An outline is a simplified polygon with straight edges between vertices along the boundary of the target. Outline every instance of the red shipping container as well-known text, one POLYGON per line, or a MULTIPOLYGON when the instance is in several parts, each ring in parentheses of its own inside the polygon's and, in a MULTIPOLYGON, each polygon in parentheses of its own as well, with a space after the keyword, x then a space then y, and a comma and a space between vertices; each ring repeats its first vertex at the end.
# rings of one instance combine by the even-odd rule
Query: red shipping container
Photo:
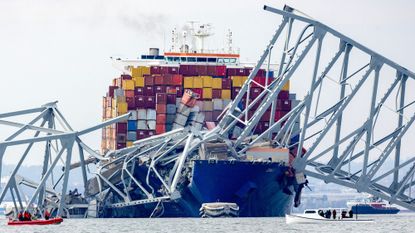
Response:
POLYGON ((222 76, 222 77, 226 76, 226 66, 216 66, 216 75, 218 76, 222 76))
POLYGON ((179 74, 176 74, 172 76, 172 85, 179 86, 181 86, 183 82, 183 76, 179 74))
POLYGON ((155 95, 154 88, 153 86, 145 86, 144 89, 143 94, 146 96, 153 96, 155 95))
POLYGON ((124 74, 119 77, 123 80, 131 80, 132 78, 130 75, 124 74))
POLYGON ((117 134, 124 133, 124 134, 127 133, 127 123, 123 122, 119 122, 117 123, 116 124, 116 130, 117 134))
POLYGON ((156 104, 167 104, 167 94, 165 93, 157 93, 156 96, 156 104))
POLYGON ((126 143, 117 143, 116 145, 116 149, 122 149, 126 147, 126 143))
POLYGON ((166 93, 169 94, 176 94, 177 91, 175 86, 166 86, 166 93))
POLYGON ((172 80, 173 76, 170 74, 166 74, 162 77, 164 78, 163 83, 165 85, 173 85, 173 81, 172 80))
POLYGON ((182 97, 183 95, 183 87, 181 86, 177 86, 175 87, 176 91, 176 96, 178 97, 182 97))
POLYGON ((227 78, 223 78, 222 81, 222 89, 231 89, 231 79, 227 78))
POLYGON ((227 71, 227 76, 244 76, 245 73, 244 68, 228 68, 227 71))
POLYGON ((221 99, 221 95, 222 91, 221 89, 212 89, 212 98, 215 99, 221 99))
POLYGON ((134 90, 124 90, 124 96, 127 97, 134 97, 135 95, 134 94, 134 90))
POLYGON ((109 86, 108 95, 109 96, 113 98, 114 96, 114 90, 119 88, 116 86, 109 86))
POLYGON ((145 76, 144 78, 145 82, 145 86, 153 86, 154 84, 154 77, 152 76, 145 76))
POLYGON ((270 120, 271 112, 270 110, 267 110, 262 116, 260 120, 261 121, 269 121, 270 120))
POLYGON ((203 76, 203 75, 207 75, 207 67, 209 66, 203 65, 198 65, 196 66, 198 75, 203 76))
POLYGON ((275 114, 274 120, 277 121, 279 120, 289 112, 287 111, 276 111, 275 114))
POLYGON ((126 99, 128 110, 132 110, 136 109, 135 102, 135 97, 126 97, 126 99))
POLYGON ((151 109, 155 109, 156 105, 155 97, 153 96, 146 96, 146 98, 145 107, 151 109))
POLYGON ((277 100, 281 102, 281 110, 286 111, 290 111, 291 109, 291 101, 289 100, 277 100))
POLYGON ((167 104, 176 104, 176 94, 167 94, 167 104))
POLYGON ((232 96, 232 99, 235 99, 239 92, 240 92, 241 88, 239 87, 233 87, 232 90, 232 94, 231 92, 232 96))
POLYGON ((154 88, 154 92, 157 94, 158 93, 166 93, 166 87, 164 86, 155 86, 154 88))
POLYGON ((164 85, 164 77, 160 75, 156 75, 152 77, 154 77, 154 85, 164 85))
POLYGON ((217 76, 216 71, 216 66, 207 66, 207 75, 212 76, 217 76))
POLYGON ((156 117, 156 124, 165 124, 166 122, 166 114, 157 114, 156 117))
POLYGON ((156 134, 155 130, 146 130, 146 135, 149 137, 154 136, 156 134))
POLYGON ((161 74, 161 70, 160 66, 151 66, 150 69, 150 74, 161 74))
POLYGON ((144 96, 135 96, 135 104, 136 108, 145 108, 145 106, 146 100, 144 96))
POLYGON ((163 124, 156 124, 156 134, 161 134, 166 132, 166 126, 163 124))
POLYGON ((167 105, 165 104, 156 104, 156 112, 159 114, 166 114, 167 110, 167 105))
POLYGON ((284 100, 288 100, 289 98, 289 91, 287 91, 281 90, 278 95, 278 99, 284 100))
POLYGON ((140 140, 138 139, 143 139, 147 137, 146 131, 144 130, 138 130, 136 131, 137 135, 137 139, 140 140))
POLYGON ((134 91, 134 95, 145 95, 144 90, 144 88, 142 87, 136 87, 134 91))
POLYGON ((205 121, 208 122, 208 121, 211 122, 213 121, 213 112, 211 111, 207 111, 209 112, 203 112, 205 116, 205 121))
POLYGON ((203 92, 203 88, 193 88, 192 91, 198 95, 199 95, 199 98, 203 98, 202 94, 203 92))
POLYGON ((214 110, 212 113, 213 121, 217 121, 218 119, 218 118, 222 112, 221 110, 214 110))
POLYGON ((251 88, 250 91, 250 98, 253 99, 257 98, 262 92, 263 89, 262 88, 254 87, 256 88, 251 88))

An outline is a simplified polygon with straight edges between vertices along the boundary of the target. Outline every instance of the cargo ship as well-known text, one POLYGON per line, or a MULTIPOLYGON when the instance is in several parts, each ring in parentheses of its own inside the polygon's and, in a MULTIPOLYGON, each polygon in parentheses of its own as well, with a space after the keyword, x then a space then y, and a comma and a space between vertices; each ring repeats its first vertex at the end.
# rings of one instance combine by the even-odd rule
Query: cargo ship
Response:
MULTIPOLYGON (((176 29, 172 31, 172 47, 161 55, 159 49, 151 48, 148 55, 142 55, 136 59, 114 59, 115 64, 122 69, 123 73, 112 81, 103 100, 103 120, 111 119, 130 112, 128 121, 118 123, 103 129, 101 149, 104 154, 127 149, 139 142, 176 129, 191 126, 198 130, 210 130, 217 124, 223 111, 236 96, 253 68, 253 64, 245 64, 240 61, 240 54, 232 45, 232 33, 228 31, 226 47, 220 51, 212 51, 204 48, 205 39, 211 35, 210 25, 190 23, 180 33, 176 29)), ((206 145, 206 152, 186 162, 184 179, 180 179, 179 192, 175 198, 158 202, 141 203, 126 206, 113 204, 121 202, 123 198, 116 192, 100 192, 106 184, 95 178, 88 181, 87 195, 96 197, 89 211, 89 216, 100 217, 148 217, 156 215, 160 217, 198 217, 201 206, 205 203, 219 202, 234 203, 239 207, 239 217, 260 217, 283 216, 290 211, 294 201, 298 205, 300 190, 290 163, 294 156, 287 148, 275 148, 270 145, 251 149, 243 157, 236 159, 232 157, 224 143, 206 145)), ((153 195, 161 197, 163 190, 155 190, 154 186, 162 186, 155 176, 148 176, 150 168, 142 162, 130 168, 136 182, 132 182, 129 193, 131 199, 139 199, 148 195, 140 190, 153 190, 153 195)), ((288 82, 276 99, 275 122, 284 116, 295 104, 295 94, 290 93, 288 82)), ((260 86, 265 86, 273 80, 276 65, 271 65, 269 69, 262 67, 254 79, 257 84, 252 86, 251 99, 257 96, 264 90, 260 86)), ((121 175, 116 172, 122 165, 109 168, 107 178, 121 190, 125 189, 121 183, 121 175)), ((261 133, 268 128, 271 108, 258 124, 253 133, 261 133)), ((229 139, 237 138, 239 133, 236 126, 229 139)), ((246 95, 242 101, 246 101, 246 95)), ((103 173, 101 177, 107 176, 103 173)))
POLYGON ((359 200, 349 201, 347 203, 348 208, 352 210, 354 213, 359 214, 396 214, 400 212, 400 209, 397 208, 389 205, 385 202, 378 198, 372 197, 363 200, 359 200))

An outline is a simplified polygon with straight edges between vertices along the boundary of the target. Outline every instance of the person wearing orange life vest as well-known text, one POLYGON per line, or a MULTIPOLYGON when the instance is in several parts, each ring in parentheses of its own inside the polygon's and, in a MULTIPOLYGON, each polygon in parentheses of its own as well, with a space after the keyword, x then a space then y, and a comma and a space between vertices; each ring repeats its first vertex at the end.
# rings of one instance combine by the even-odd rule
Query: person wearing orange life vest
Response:
POLYGON ((44 215, 45 220, 49 220, 50 216, 50 212, 49 214, 48 210, 45 210, 44 215))

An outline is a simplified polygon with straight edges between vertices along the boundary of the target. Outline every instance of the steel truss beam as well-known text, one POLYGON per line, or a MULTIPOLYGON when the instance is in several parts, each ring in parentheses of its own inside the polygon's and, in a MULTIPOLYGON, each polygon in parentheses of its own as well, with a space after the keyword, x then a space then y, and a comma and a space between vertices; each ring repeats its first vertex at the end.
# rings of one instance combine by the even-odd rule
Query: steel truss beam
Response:
MULTIPOLYGON (((52 102, 36 108, 13 112, 0 114, 0 118, 22 117, 29 117, 34 114, 38 114, 34 119, 25 124, 10 120, 0 119, 0 126, 15 127, 19 129, 2 141, 0 141, 0 176, 3 165, 3 158, 8 155, 6 153, 7 148, 19 145, 27 145, 18 162, 11 173, 9 179, 4 187, 0 187, 0 203, 4 201, 5 196, 9 192, 15 204, 15 213, 23 208, 30 209, 37 208, 42 214, 46 205, 45 200, 50 199, 50 195, 56 196, 60 199, 57 214, 61 216, 66 212, 66 207, 65 199, 68 189, 68 182, 70 174, 72 157, 72 149, 75 143, 78 147, 80 158, 80 166, 82 170, 83 182, 86 187, 87 175, 84 155, 84 151, 96 159, 105 161, 107 159, 102 156, 83 143, 80 137, 89 133, 107 126, 119 121, 125 120, 130 116, 127 114, 99 124, 81 131, 74 131, 57 107, 57 102, 52 102), (43 160, 43 168, 39 177, 41 178, 39 182, 30 181, 18 175, 19 170, 28 159, 32 147, 41 145, 42 143, 45 148, 43 157, 32 158, 32 160, 43 160), (27 202, 24 208, 21 197, 22 195, 18 185, 24 185, 33 188, 34 192, 27 202), (63 162, 63 172, 60 179, 55 182, 52 173, 59 173, 58 162, 63 162), (23 137, 25 131, 34 131, 34 136, 30 138, 23 137), (54 153, 50 146, 54 143, 59 146, 58 151, 54 153), (36 202, 36 206, 32 205, 36 202)), ((32 178, 36 177, 34 173, 32 178)))

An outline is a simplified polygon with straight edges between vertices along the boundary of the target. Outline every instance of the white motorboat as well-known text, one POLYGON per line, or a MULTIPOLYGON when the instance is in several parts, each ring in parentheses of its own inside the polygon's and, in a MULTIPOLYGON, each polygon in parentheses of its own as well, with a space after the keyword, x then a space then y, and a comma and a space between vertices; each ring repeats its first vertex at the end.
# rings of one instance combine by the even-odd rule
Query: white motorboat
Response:
MULTIPOLYGON (((329 222, 356 222, 365 223, 372 222, 375 220, 371 219, 367 219, 347 218, 342 218, 340 214, 337 218, 328 218, 324 217, 323 212, 329 210, 317 209, 306 209, 303 214, 286 214, 286 222, 287 224, 298 223, 308 223, 329 222)), ((342 213, 340 209, 338 213, 342 213)))

